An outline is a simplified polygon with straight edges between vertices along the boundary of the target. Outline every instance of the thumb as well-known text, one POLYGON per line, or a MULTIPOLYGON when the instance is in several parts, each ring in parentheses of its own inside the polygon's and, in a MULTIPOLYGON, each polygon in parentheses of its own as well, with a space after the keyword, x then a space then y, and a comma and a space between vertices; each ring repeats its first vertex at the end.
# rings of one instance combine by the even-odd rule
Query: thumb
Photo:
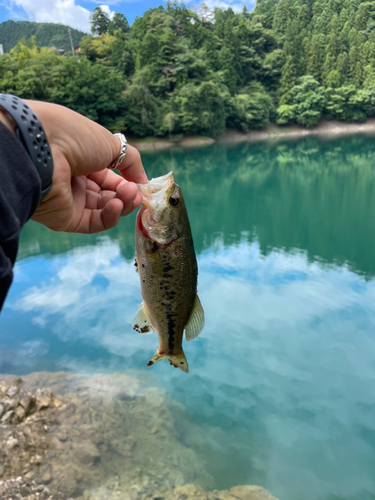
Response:
MULTIPOLYGON (((63 106, 37 101, 26 101, 36 113, 43 125, 55 160, 63 156, 70 166, 72 176, 87 175, 100 171, 108 167, 121 154, 121 142, 119 138, 100 125, 85 117, 63 106)), ((118 168, 125 179, 138 183, 146 183, 147 179, 139 153, 134 147, 128 146, 125 158, 118 168)))

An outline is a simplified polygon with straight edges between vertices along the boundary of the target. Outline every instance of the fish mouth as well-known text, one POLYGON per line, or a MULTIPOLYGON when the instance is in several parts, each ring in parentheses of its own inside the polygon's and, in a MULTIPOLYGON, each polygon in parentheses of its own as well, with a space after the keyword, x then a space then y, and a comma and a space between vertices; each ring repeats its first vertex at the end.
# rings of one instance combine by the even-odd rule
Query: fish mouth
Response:
POLYGON ((137 184, 140 193, 142 197, 142 201, 149 209, 152 202, 156 202, 163 199, 165 192, 168 188, 174 181, 173 173, 172 171, 167 174, 156 178, 151 179, 147 184, 137 184))

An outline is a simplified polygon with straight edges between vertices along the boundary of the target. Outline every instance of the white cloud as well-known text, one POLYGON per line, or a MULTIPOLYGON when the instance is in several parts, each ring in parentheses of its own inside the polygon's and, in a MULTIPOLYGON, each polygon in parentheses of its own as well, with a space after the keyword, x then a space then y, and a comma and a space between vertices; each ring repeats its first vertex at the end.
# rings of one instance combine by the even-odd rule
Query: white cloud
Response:
POLYGON ((111 19, 113 18, 115 12, 110 9, 109 5, 100 5, 101 10, 111 19))
POLYGON ((90 11, 78 5, 76 5, 75 0, 10 0, 10 8, 15 7, 22 8, 30 21, 42 22, 61 23, 86 32, 90 32, 90 25, 89 21, 90 11))
MULTIPOLYGON (((120 3, 132 3, 135 1, 141 1, 139 0, 107 0, 106 2, 106 6, 116 5, 120 3)), ((83 0, 86 1, 91 1, 91 3, 97 4, 102 7, 102 0, 83 0)))
MULTIPOLYGON (((230 0, 205 0, 204 3, 206 7, 210 10, 216 8, 214 7, 226 10, 231 7, 234 12, 242 12, 244 5, 250 10, 254 9, 255 4, 255 0, 246 1, 230 0)), ((188 6, 193 10, 199 10, 201 6, 201 3, 197 5, 193 5, 191 2, 188 6)))

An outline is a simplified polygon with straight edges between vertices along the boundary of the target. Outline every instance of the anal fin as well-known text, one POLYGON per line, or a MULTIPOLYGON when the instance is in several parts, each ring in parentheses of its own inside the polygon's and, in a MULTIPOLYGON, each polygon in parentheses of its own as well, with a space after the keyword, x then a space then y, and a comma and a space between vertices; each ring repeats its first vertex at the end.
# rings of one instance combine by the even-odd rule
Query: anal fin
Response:
POLYGON ((133 323, 133 329, 140 333, 145 334, 149 334, 153 332, 154 328, 151 323, 149 319, 145 310, 143 302, 142 302, 135 316, 133 323))

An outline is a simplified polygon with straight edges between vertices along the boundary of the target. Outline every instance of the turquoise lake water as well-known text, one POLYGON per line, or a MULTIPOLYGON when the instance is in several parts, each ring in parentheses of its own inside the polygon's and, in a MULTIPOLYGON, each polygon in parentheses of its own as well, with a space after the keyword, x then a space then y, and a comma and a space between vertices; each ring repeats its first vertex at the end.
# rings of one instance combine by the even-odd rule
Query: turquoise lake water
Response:
POLYGON ((199 265, 199 294, 206 313, 206 326, 199 338, 184 345, 190 369, 189 376, 161 361, 148 369, 145 365, 157 348, 157 335, 140 336, 130 326, 141 299, 139 279, 134 267, 134 214, 104 234, 92 236, 56 234, 30 221, 23 230, 14 283, 0 319, 0 373, 23 374, 41 370, 86 373, 108 373, 132 370, 150 384, 157 384, 184 407, 185 415, 194 428, 175 421, 180 441, 196 452, 213 478, 215 489, 225 489, 240 484, 258 484, 282 500, 375 500, 375 138, 358 136, 329 141, 310 138, 293 142, 209 146, 205 148, 169 151, 142 155, 149 178, 173 171, 186 199, 199 265))

